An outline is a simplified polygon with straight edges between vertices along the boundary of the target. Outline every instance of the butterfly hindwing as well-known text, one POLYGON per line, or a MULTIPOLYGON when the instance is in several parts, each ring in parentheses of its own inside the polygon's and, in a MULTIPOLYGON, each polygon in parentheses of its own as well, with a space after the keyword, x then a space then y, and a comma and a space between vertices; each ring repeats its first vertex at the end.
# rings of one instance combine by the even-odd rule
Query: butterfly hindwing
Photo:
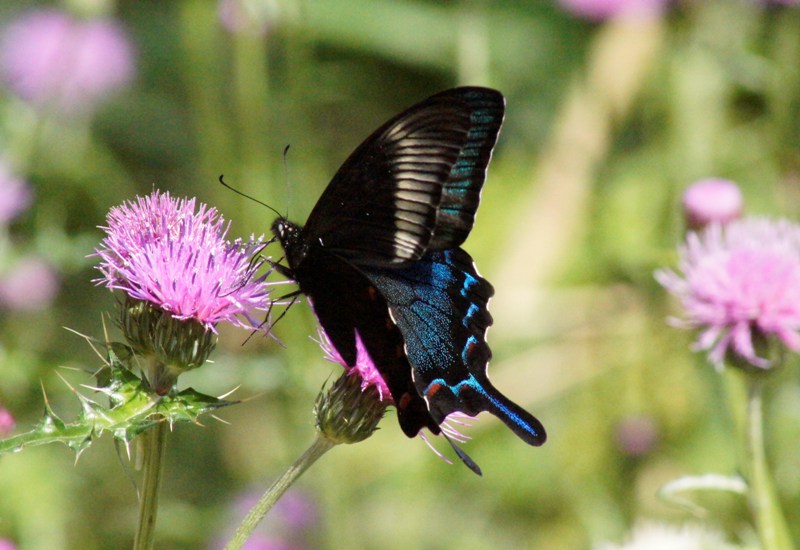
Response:
POLYGON ((458 248, 428 254, 408 268, 365 272, 367 276, 383 294, 405 342, 405 351, 414 370, 414 380, 418 393, 425 399, 434 420, 439 424, 451 413, 458 411, 474 416, 485 410, 502 419, 517 435, 530 444, 541 445, 546 437, 544 429, 538 420, 501 394, 490 382, 486 373, 491 352, 486 340, 486 333, 493 320, 488 310, 488 302, 494 291, 490 283, 479 275, 469 254, 458 248))
POLYGON ((357 265, 392 267, 406 265, 419 259, 430 249, 446 249, 460 245, 472 228, 488 163, 503 119, 504 99, 499 92, 487 88, 468 87, 453 89, 437 94, 399 114, 377 130, 352 153, 333 178, 310 215, 303 232, 309 242, 319 242, 322 246, 357 265))
POLYGON ((402 335, 390 316, 388 306, 383 296, 363 274, 348 262, 337 257, 318 247, 311 251, 293 274, 308 298, 328 338, 345 362, 351 366, 356 365, 356 331, 360 337, 372 360, 389 388, 398 411, 398 417, 402 428, 409 437, 414 437, 423 426, 439 434, 438 423, 433 420, 422 397, 418 393, 410 375, 411 368, 405 353, 402 335))

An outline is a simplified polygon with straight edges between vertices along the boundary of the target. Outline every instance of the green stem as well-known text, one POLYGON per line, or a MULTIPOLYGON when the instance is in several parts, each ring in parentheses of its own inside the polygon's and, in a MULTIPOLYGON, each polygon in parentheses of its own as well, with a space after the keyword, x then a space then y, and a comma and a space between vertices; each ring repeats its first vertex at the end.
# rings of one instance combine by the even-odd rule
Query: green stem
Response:
POLYGON ((134 544, 134 550, 151 550, 154 546, 154 541, 158 504, 158 498, 163 468, 162 467, 166 444, 167 422, 163 420, 142 434, 144 450, 143 475, 143 481, 140 499, 140 515, 138 529, 134 544))
POLYGON ((748 396, 747 437, 748 443, 750 504, 753 511, 760 540, 764 550, 791 550, 794 546, 770 474, 765 453, 763 427, 763 389, 764 381, 761 376, 752 375, 748 376, 748 396))
POLYGON ((241 549, 256 527, 278 500, 299 477, 326 452, 338 444, 319 432, 314 442, 262 496, 258 502, 250 511, 237 530, 230 542, 225 546, 225 550, 237 550, 241 549))

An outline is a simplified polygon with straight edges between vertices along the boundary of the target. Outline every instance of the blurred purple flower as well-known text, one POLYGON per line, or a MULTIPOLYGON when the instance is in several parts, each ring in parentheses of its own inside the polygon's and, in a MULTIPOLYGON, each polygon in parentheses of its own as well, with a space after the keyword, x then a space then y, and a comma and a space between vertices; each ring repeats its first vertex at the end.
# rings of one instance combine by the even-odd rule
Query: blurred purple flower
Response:
POLYGON ((21 260, 7 272, 0 276, 0 304, 5 308, 22 311, 32 311, 45 309, 53 300, 58 293, 59 285, 59 278, 52 266, 42 259, 35 257, 29 257, 21 260))
POLYGON ((671 0, 559 0, 559 2, 566 10, 579 17, 597 21, 617 17, 651 17, 661 15, 671 0))
POLYGON ((32 191, 30 187, 25 181, 13 174, 8 164, 5 160, 0 158, 0 223, 8 223, 18 215, 29 207, 32 201, 32 191))
POLYGON ((5 29, 0 46, 0 72, 7 86, 22 99, 67 113, 88 111, 109 94, 131 82, 135 72, 133 48, 126 32, 119 23, 111 19, 78 20, 63 12, 53 9, 43 9, 24 14, 5 29))
POLYGON ((658 442, 659 436, 658 426, 652 418, 648 416, 630 416, 622 419, 617 425, 616 430, 616 438, 619 449, 625 454, 631 456, 642 456, 648 454, 654 449, 658 442))
POLYGON ((262 264, 258 256, 262 246, 261 240, 253 238, 246 242, 238 239, 232 243, 225 239, 228 228, 218 211, 203 204, 195 211, 195 199, 174 199, 167 193, 155 191, 148 196, 124 203, 111 209, 107 217, 106 235, 96 253, 102 260, 97 267, 104 276, 95 281, 113 290, 121 290, 134 299, 151 303, 180 320, 193 319, 216 333, 216 324, 223 321, 245 328, 259 327, 259 321, 253 317, 254 310, 267 310, 269 302, 266 275, 256 278, 256 272, 262 264))
POLYGON ((17 546, 7 539, 0 539, 0 550, 17 550, 17 546))
POLYGON ((743 201, 741 192, 736 184, 730 180, 711 178, 697 181, 686 189, 682 198, 682 204, 687 224, 690 229, 701 229, 710 224, 716 222, 724 224, 740 217, 743 209, 743 201))
POLYGON ((241 550, 304 550, 305 546, 300 545, 296 545, 282 541, 273 535, 255 534, 244 543, 241 550))
POLYGON ((273 2, 258 0, 219 0, 218 7, 218 15, 221 25, 230 33, 245 33, 257 36, 262 36, 268 32, 270 26, 276 15, 276 8, 273 2))
MULTIPOLYGON (((4 437, 8 435, 12 432, 15 427, 15 420, 12 414, 4 407, 0 405, 0 437, 4 437)), ((4 549, 3 548, 2 544, 0 544, 0 550, 4 549)), ((0 539, 0 543, 2 543, 2 539, 0 539)))
POLYGON ((756 367, 767 368, 771 363, 763 357, 764 343, 776 340, 792 351, 800 352, 800 227, 785 220, 746 218, 726 225, 712 224, 702 233, 690 232, 680 251, 680 274, 667 270, 658 270, 655 275, 660 284, 680 299, 685 313, 685 319, 673 321, 679 326, 701 330, 694 349, 708 351, 711 362, 720 368, 725 358, 742 359, 756 367))
POLYGON ((320 346, 325 354, 327 360, 340 364, 347 370, 349 374, 360 378, 362 391, 373 385, 377 389, 380 399, 392 402, 392 398, 389 389, 380 373, 370 357, 361 339, 360 335, 356 332, 356 349, 357 355, 356 364, 352 367, 348 366, 347 364, 329 340, 325 332, 321 328, 318 329, 320 346))
MULTIPOLYGON (((243 550, 301 550, 312 547, 311 540, 315 527, 319 522, 319 511, 316 504, 309 495, 302 491, 292 488, 283 495, 274 506, 258 529, 247 541, 243 546, 243 550)), ((254 505, 258 502, 260 495, 254 492, 240 497, 234 504, 235 516, 239 519, 245 516, 254 505)), ((211 544, 212 548, 222 548, 226 545, 223 540, 218 540, 211 544)))

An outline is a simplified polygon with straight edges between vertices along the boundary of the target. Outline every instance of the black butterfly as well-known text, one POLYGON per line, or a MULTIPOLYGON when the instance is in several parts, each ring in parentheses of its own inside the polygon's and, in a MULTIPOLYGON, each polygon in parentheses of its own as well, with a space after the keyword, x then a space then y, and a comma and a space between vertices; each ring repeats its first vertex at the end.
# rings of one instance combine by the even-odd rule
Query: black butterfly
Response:
MULTIPOLYGON (((540 421, 501 394, 489 381, 486 367, 492 354, 484 337, 493 320, 486 306, 495 289, 477 273, 471 256, 460 247, 472 228, 487 167, 504 116, 504 98, 500 92, 488 88, 464 87, 443 91, 407 109, 380 127, 351 154, 326 188, 303 228, 281 217, 275 220, 271 229, 284 248, 288 267, 283 270, 309 299, 321 325, 339 354, 350 366, 356 363, 356 331, 385 381, 396 404, 400 426, 410 438, 426 427, 437 435, 446 417, 457 410, 472 416, 486 410, 501 419, 525 442, 540 446, 547 437, 540 421)), ((468 466, 478 468, 462 451, 455 449, 468 466)))

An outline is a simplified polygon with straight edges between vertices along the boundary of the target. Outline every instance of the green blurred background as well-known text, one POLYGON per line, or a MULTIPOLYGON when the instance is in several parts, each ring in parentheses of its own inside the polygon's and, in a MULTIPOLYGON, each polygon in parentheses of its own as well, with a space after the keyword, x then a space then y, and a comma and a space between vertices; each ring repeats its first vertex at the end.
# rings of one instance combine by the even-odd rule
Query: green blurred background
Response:
MULTIPOLYGON (((0 310, 0 403, 15 415, 18 432, 31 428, 41 416, 43 387, 55 411, 67 420, 77 416, 79 404, 59 376, 78 387, 101 362, 81 338, 62 328, 102 337, 102 315, 116 308, 113 294, 94 285, 93 252, 108 208, 156 188, 216 205, 232 223, 230 236, 268 233, 273 213, 220 187, 217 176, 302 222, 337 167, 363 138, 394 113, 442 89, 463 84, 494 86, 507 96, 506 121, 492 162, 475 228, 465 246, 494 287, 491 376, 496 386, 539 418, 549 430, 549 442, 539 449, 526 446, 492 416, 474 422, 465 450, 483 467, 483 479, 438 459, 420 439, 406 439, 391 410, 374 436, 361 444, 333 449, 299 481, 297 494, 315 510, 301 534, 272 517, 264 529, 309 549, 587 548, 622 539, 643 520, 667 522, 699 521, 737 543, 752 542, 752 526, 744 499, 718 493, 697 496, 709 513, 702 519, 656 498, 659 486, 682 475, 737 472, 739 411, 731 408, 728 393, 737 391, 736 373, 720 375, 689 349, 691 335, 666 326, 674 307, 652 277, 653 269, 674 264, 683 227, 679 205, 681 189, 701 177, 727 177, 741 184, 748 212, 797 218, 800 159, 800 10, 734 0, 684 1, 659 16, 587 22, 548 0, 481 1, 265 0, 238 31, 221 25, 217 1, 124 0, 112 3, 76 0, 55 6, 82 15, 99 12, 119 18, 135 44, 136 79, 88 115, 63 117, 28 105, 6 88, 0 92, 0 145, 35 191, 35 204, 9 226, 3 261, 6 270, 23 250, 44 256, 61 273, 60 291, 51 306, 36 311, 0 310)), ((263 491, 314 439, 312 405, 321 385, 339 373, 312 340, 315 323, 305 305, 294 307, 276 330, 285 346, 235 330, 223 330, 213 363, 182 377, 181 384, 218 396, 238 386, 234 396, 246 400, 200 426, 178 425, 170 436, 158 526, 158 549, 217 548, 242 512, 242 496, 263 491)), ((0 459, 0 533, 24 549, 125 548, 131 544, 137 513, 136 495, 125 454, 105 437, 76 459, 65 446, 36 447, 0 459)), ((769 402, 768 450, 791 526, 800 525, 800 387, 795 373, 784 374, 769 402)), ((53 3, 11 1, 0 6, 0 24, 53 3)))

